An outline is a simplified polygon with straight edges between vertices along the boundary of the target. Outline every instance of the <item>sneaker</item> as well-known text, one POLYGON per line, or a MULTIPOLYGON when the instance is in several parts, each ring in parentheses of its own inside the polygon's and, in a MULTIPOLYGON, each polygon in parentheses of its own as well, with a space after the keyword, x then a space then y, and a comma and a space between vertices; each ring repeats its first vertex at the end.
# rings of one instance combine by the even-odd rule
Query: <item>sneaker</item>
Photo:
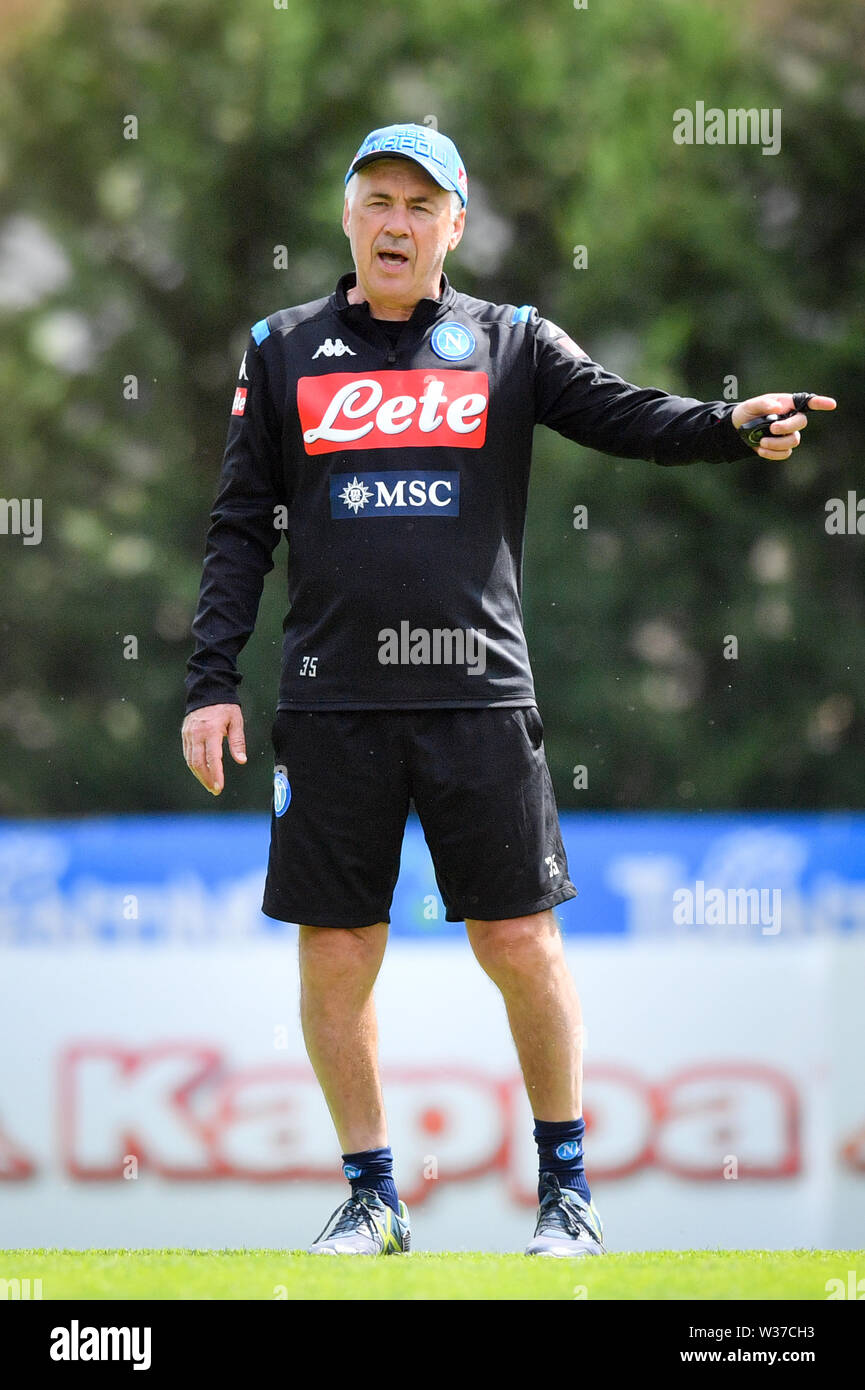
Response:
POLYGON ((540 1204, 534 1237, 524 1252, 528 1255, 563 1257, 576 1257, 604 1254, 603 1229, 599 1215, 593 1203, 586 1203, 575 1190, 561 1188, 557 1176, 545 1172, 541 1177, 540 1204))
POLYGON ((410 1221, 407 1207, 401 1201, 398 1217, 375 1191, 363 1189, 352 1195, 334 1212, 319 1236, 306 1253, 329 1255, 386 1255, 410 1252, 410 1221))

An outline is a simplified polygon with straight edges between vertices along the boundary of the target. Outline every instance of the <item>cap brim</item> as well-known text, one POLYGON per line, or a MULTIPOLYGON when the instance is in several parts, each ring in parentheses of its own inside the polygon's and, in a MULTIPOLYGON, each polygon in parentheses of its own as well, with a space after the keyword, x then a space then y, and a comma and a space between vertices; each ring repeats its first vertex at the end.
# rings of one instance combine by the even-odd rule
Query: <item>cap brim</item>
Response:
POLYGON ((376 161, 401 159, 414 164, 423 170, 441 187, 446 191, 456 193, 465 206, 465 198, 459 187, 447 181, 438 173, 434 167, 430 167, 421 159, 401 151, 383 151, 375 151, 356 160, 349 171, 349 177, 363 168, 376 161))

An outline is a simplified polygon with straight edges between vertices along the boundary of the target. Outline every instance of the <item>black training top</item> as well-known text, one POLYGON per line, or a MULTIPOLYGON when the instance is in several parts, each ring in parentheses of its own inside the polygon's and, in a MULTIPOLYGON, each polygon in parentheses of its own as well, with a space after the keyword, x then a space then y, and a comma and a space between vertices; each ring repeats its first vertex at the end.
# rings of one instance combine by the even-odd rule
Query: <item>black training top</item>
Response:
POLYGON ((565 333, 529 306, 495 305, 456 292, 443 275, 441 298, 420 301, 394 341, 365 304, 349 304, 350 273, 327 298, 277 312, 253 326, 235 394, 218 495, 212 512, 187 681, 187 712, 213 703, 238 702, 237 658, 254 627, 263 583, 282 533, 288 538, 288 612, 285 621, 278 708, 323 709, 530 705, 536 701, 521 611, 522 555, 533 429, 539 422, 596 451, 668 465, 736 460, 752 454, 730 422, 732 404, 701 402, 631 385, 594 363, 565 333))

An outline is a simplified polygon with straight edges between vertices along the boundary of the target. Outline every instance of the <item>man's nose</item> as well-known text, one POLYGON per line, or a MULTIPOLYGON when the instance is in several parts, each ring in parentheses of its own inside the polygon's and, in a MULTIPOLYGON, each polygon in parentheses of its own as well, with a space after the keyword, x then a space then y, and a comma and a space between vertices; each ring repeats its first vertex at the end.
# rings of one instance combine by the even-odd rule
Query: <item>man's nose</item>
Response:
POLYGON ((409 227, 408 210, 403 206, 394 203, 389 210, 384 229, 389 234, 395 236, 404 236, 409 234, 409 227))

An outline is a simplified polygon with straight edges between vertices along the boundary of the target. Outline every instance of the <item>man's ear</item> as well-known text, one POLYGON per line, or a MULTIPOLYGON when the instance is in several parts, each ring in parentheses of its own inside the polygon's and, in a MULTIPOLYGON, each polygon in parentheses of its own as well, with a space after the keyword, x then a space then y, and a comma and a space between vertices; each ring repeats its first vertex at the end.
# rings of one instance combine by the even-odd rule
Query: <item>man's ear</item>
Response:
POLYGON ((347 237, 349 236, 349 226, 350 208, 348 196, 346 193, 343 210, 342 225, 344 232, 347 237))
POLYGON ((465 208, 461 208, 454 218, 453 227, 448 244, 449 251, 453 251, 459 243, 462 238, 464 230, 466 212, 465 208))

